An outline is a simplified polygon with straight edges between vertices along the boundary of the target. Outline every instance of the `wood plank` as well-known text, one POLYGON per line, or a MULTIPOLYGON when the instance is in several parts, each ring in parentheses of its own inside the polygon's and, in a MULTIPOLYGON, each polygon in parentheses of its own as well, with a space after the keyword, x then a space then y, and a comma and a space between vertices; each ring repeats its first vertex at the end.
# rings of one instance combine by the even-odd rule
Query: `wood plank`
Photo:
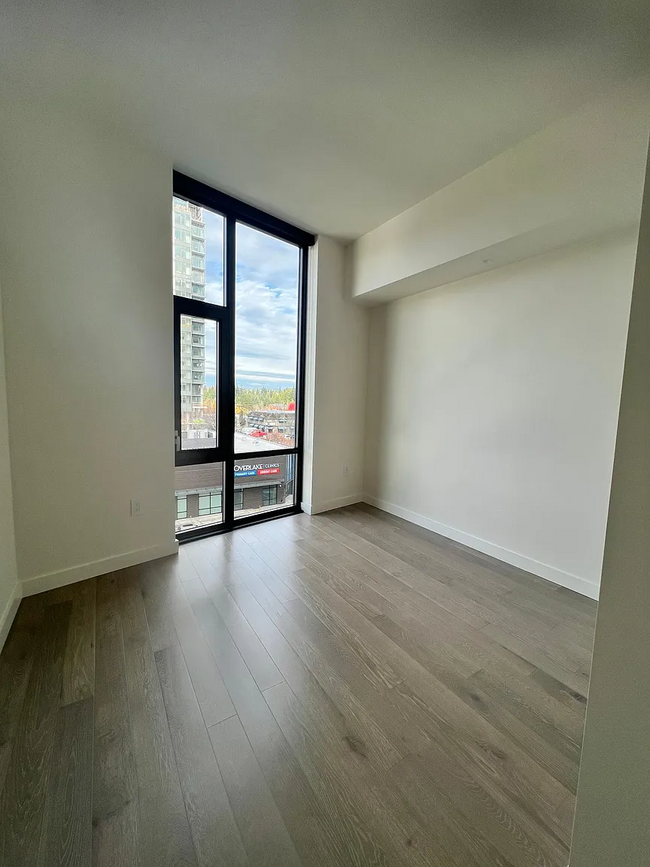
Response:
POLYGON ((520 585, 506 595, 507 604, 528 612, 539 613, 551 618, 556 626, 566 622, 567 612, 571 610, 571 625, 573 629, 592 637, 595 626, 595 611, 591 608, 578 608, 570 603, 556 592, 552 592, 546 587, 520 585))
POLYGON ((596 603, 362 504, 319 516, 298 515, 185 545, 175 556, 24 599, 0 658, 0 864, 90 864, 94 867, 180 867, 185 865, 289 863, 312 867, 429 867, 566 867, 573 815, 596 603))
POLYGON ((166 600, 166 577, 173 564, 167 563, 163 560, 141 566, 138 570, 138 575, 149 631, 152 648, 154 653, 158 651, 178 644, 178 639, 171 611, 166 600))
POLYGON ((166 598, 170 606, 175 627, 197 699, 207 728, 235 714, 235 710, 220 672, 195 616, 185 593, 175 581, 166 598))
POLYGON ((568 686, 544 671, 537 669, 530 675, 530 679, 536 683, 550 696, 557 701, 579 714, 582 719, 584 718, 587 702, 587 697, 579 691, 572 689, 568 686))
MULTIPOLYGON (((402 674, 396 670, 382 653, 378 652, 370 635, 356 632, 352 629, 341 630, 336 619, 325 622, 314 613, 311 605, 304 604, 303 598, 309 597, 316 606, 312 592, 316 582, 307 587, 312 572, 301 571, 300 580, 302 584, 300 591, 302 598, 285 603, 285 608, 293 618, 308 628, 310 637, 318 642, 319 652, 326 659, 330 656, 335 660, 340 660, 343 656, 347 665, 353 667, 378 688, 393 687, 402 680, 402 674)), ((370 621, 362 615, 360 622, 374 627, 374 619, 370 621)), ((334 596, 357 610, 353 605, 335 591, 334 596)))
POLYGON ((541 688, 532 677, 522 678, 516 684, 511 680, 505 681, 492 672, 481 670, 468 679, 469 684, 476 685, 507 707, 510 711, 543 737, 555 742, 559 749, 566 749, 568 754, 578 757, 584 726, 584 705, 576 701, 571 708, 559 702, 545 689, 541 688))
POLYGON ((448 727, 454 727, 477 742, 488 745, 491 756, 508 756, 508 770, 518 779, 520 774, 533 787, 532 794, 539 807, 544 809, 548 803, 556 805, 567 796, 566 789, 521 750, 465 705, 461 698, 446 687, 397 645, 388 639, 371 623, 329 590, 325 584, 318 588, 319 600, 314 606, 314 598, 299 591, 320 619, 325 620, 333 616, 348 624, 348 629, 374 643, 393 667, 404 675, 405 682, 396 685, 392 690, 400 699, 400 712, 408 719, 418 719, 418 725, 428 725, 428 732, 435 740, 448 727))
POLYGON ((64 656, 71 610, 70 602, 49 606, 43 613, 42 627, 37 639, 32 670, 21 712, 0 803, 0 863, 10 865, 28 865, 37 863, 47 789, 48 772, 55 738, 57 714, 60 702, 64 656))
POLYGON ((579 693, 586 695, 588 691, 588 676, 574 672, 562 663, 562 654, 557 652, 551 640, 541 645, 523 640, 504 629, 488 623, 481 631, 504 647, 579 693))
POLYGON ((278 549, 275 545, 257 541, 251 544, 251 549, 279 580, 276 585, 281 591, 279 598, 283 601, 288 601, 292 598, 295 598, 293 573, 293 569, 285 563, 283 558, 278 555, 278 549))
POLYGON ((93 798, 92 803, 93 867, 129 867, 139 861, 139 819, 138 786, 127 692, 126 665, 119 600, 118 572, 98 578, 96 593, 97 615, 95 693, 93 798))
POLYGON ((335 559, 323 556, 318 559, 304 552, 301 559, 305 565, 295 571, 297 576, 303 575, 303 569, 330 586, 361 614, 367 619, 371 619, 381 616, 386 609, 388 603, 386 599, 382 597, 374 583, 368 581, 338 567, 335 559))
POLYGON ((376 544, 377 535, 358 523, 356 527, 350 520, 347 513, 338 511, 319 516, 319 529, 339 541, 349 549, 362 557, 372 564, 396 577, 405 576, 412 572, 414 568, 389 550, 376 544))
MULTIPOLYGON (((222 673, 240 720, 278 808, 302 862, 305 867, 320 867, 329 863, 338 864, 334 848, 334 829, 328 819, 318 808, 318 801, 310 785, 275 721, 263 697, 205 590, 200 582, 189 582, 184 585, 199 622, 222 673)), ((220 726, 237 718, 233 717, 220 726)))
POLYGON ((199 540, 189 545, 183 547, 196 572, 198 577, 209 581, 212 577, 217 578, 219 570, 218 564, 213 559, 213 549, 208 540, 199 540))
POLYGON ((518 867, 519 861, 512 861, 496 848, 491 838, 490 829, 479 829, 475 822, 467 818, 457 807, 454 800, 430 784, 418 763, 408 757, 390 771, 390 780, 403 794, 420 820, 433 828, 450 866, 465 867, 518 867))
POLYGON ((534 666, 487 638, 479 631, 472 631, 459 624, 451 628, 445 623, 434 622, 428 616, 422 618, 414 617, 405 610, 401 611, 393 604, 386 614, 374 619, 373 623, 394 641, 410 653, 444 682, 445 668, 455 674, 464 673, 467 677, 481 669, 495 670, 505 677, 527 676, 535 670, 534 666))
POLYGON ((360 708, 356 715, 361 719, 365 716, 373 720, 379 731, 374 731, 368 727, 365 732, 372 735, 378 754, 383 756, 383 761, 392 764, 397 760, 395 756, 420 749, 430 739, 427 729, 417 714, 408 713, 396 689, 398 678, 392 687, 371 674, 372 669, 362 667, 352 654, 322 636, 324 626, 309 608, 299 601, 289 603, 292 619, 301 626, 302 634, 296 632, 290 621, 281 621, 281 627, 302 655, 323 688, 339 707, 360 708), (381 746, 380 735, 392 746, 390 752, 381 746))
POLYGON ((222 536, 202 539, 185 546, 197 573, 195 577, 199 577, 208 589, 226 587, 230 584, 239 580, 235 572, 235 566, 243 561, 234 544, 230 534, 222 536))
POLYGON ((370 672, 374 672, 374 677, 389 687, 398 684, 404 675, 392 665, 389 656, 382 651, 381 640, 381 631, 354 606, 336 591, 335 587, 321 580, 310 570, 300 570, 296 575, 299 579, 299 599, 302 604, 287 603, 286 608, 295 615, 303 612, 303 607, 309 609, 334 636, 349 646, 354 653, 370 672), (354 628, 349 628, 347 619, 349 612, 354 612, 354 628))
POLYGON ((69 586, 74 591, 71 595, 72 606, 64 662, 61 704, 66 705, 92 696, 94 692, 96 584, 95 578, 69 586))
POLYGON ((175 568, 177 574, 181 582, 196 580, 199 576, 190 558, 187 545, 179 546, 175 568))
MULTIPOLYGON (((257 552, 244 540, 238 538, 236 542, 237 550, 245 564, 256 573, 260 579, 267 585, 278 599, 283 602, 296 597, 293 590, 283 579, 292 580, 290 571, 281 564, 281 574, 279 574, 261 558, 257 552)), ((239 572, 243 567, 235 563, 235 572, 239 572)))
POLYGON ((281 537, 289 542, 294 542, 304 536, 304 525, 300 522, 301 514, 294 516, 287 516, 268 525, 268 531, 277 536, 281 537))
MULTIPOLYGON (((475 659, 475 655, 458 649, 459 641, 449 641, 450 627, 448 623, 449 615, 435 606, 422 608, 405 600, 404 590, 394 578, 376 569, 372 575, 359 580, 345 570, 340 569, 333 564, 326 570, 319 564, 307 570, 297 573, 300 579, 307 582, 312 578, 320 578, 346 602, 380 629, 394 641, 410 645, 412 650, 441 672, 446 668, 452 670, 455 676, 467 677, 481 667, 475 659), (435 643, 435 652, 431 653, 417 641, 423 638, 430 644, 435 643)), ((454 624, 454 637, 458 639, 458 631, 465 627, 461 620, 454 624)))
POLYGON ((0 656, 0 794, 2 791, 12 753, 14 740, 16 736, 34 659, 33 647, 37 638, 33 629, 24 625, 18 613, 0 656))
POLYGON ((261 691, 282 682, 283 677, 276 665, 257 635, 241 612, 226 588, 221 588, 208 591, 213 602, 241 655, 246 663, 258 686, 261 691))
POLYGON ((414 555, 421 561, 418 571, 427 575, 435 575, 437 579, 461 591, 464 587, 473 586, 481 592, 500 596, 521 585, 527 588, 539 587, 548 592, 549 584, 543 579, 512 566, 426 529, 364 504, 358 504, 341 511, 344 516, 341 520, 347 524, 352 524, 360 534, 369 534, 377 546, 383 546, 388 550, 397 552, 399 557, 411 562, 414 555))
POLYGON ((575 815, 576 801, 576 796, 572 794, 557 808, 557 813, 558 819, 565 832, 567 838, 571 839, 575 815))
POLYGON ((46 867, 50 865, 65 865, 69 867, 90 867, 92 859, 92 799, 93 777, 93 698, 89 697, 77 702, 65 705, 58 711, 55 737, 44 813, 39 862, 46 867))
POLYGON ((248 863, 244 849, 216 761, 209 737, 190 679, 180 647, 176 646, 156 652, 156 661, 185 805, 199 865, 206 867, 235 867, 248 863))
POLYGON ((463 700, 457 695, 433 688, 415 675, 395 688, 400 694, 407 709, 430 718, 430 743, 438 744, 449 753, 489 774, 503 792, 516 801, 521 800, 526 804, 529 812, 551 826, 556 822, 555 811, 568 794, 568 789, 561 783, 521 746, 469 707, 462 710, 455 704, 463 700), (410 685, 411 678, 416 685, 410 685))
POLYGON ((561 648, 566 656, 567 662, 577 671, 589 672, 593 650, 593 630, 580 628, 579 624, 558 622, 551 632, 551 639, 555 647, 561 648))
POLYGON ((563 603, 574 610, 585 611, 590 611, 595 621, 598 607, 598 601, 584 596, 568 588, 558 586, 554 588, 555 594, 561 597, 563 603))
POLYGON ((258 867, 274 867, 281 865, 288 867, 300 867, 301 861, 273 798, 238 717, 232 717, 210 728, 210 737, 224 782, 251 865, 258 867))
POLYGON ((340 739, 361 751, 375 767, 387 769, 400 759, 402 755, 391 743, 375 720, 366 710, 335 670, 321 662, 314 663, 315 654, 293 620, 284 614, 272 619, 253 596, 247 588, 233 588, 231 592, 244 613, 258 633, 294 691, 319 709, 319 716, 339 732, 340 739), (291 636, 292 644, 288 641, 285 635, 291 636), (276 626, 276 622, 280 623, 281 629, 276 626), (300 654, 293 647, 299 648, 300 654))
MULTIPOLYGON (((479 604, 451 592, 448 587, 432 578, 420 578, 416 572, 398 579, 392 576, 394 581, 400 581, 404 603, 409 603, 416 609, 425 609, 434 613, 441 609, 446 610, 477 630, 489 622, 486 613, 479 604)), ((343 547, 330 546, 329 553, 310 542, 302 541, 297 544, 326 566, 342 568, 342 564, 347 564, 349 572, 371 582, 382 571, 375 567, 362 565, 362 557, 353 563, 348 555, 342 552, 343 547)))
POLYGON ((448 861, 425 830, 426 825, 420 825, 391 789, 387 788, 358 751, 349 749, 323 722, 316 712, 298 701, 286 683, 265 692, 265 696, 277 720, 322 800, 335 812, 337 830, 341 837, 341 846, 347 848, 347 860, 342 863, 359 865, 393 863, 425 867, 446 867, 448 861))
POLYGON ((556 841, 549 845, 545 838, 541 846, 538 841, 542 833, 515 807, 511 813, 456 763, 451 758, 447 760, 444 754, 434 750, 430 755, 406 758, 391 770, 391 778, 411 802, 416 810, 431 821, 436 821, 436 827, 445 841, 445 850, 450 856, 451 863, 462 864, 497 865, 504 867, 565 867, 569 851, 556 841), (467 861, 462 860, 466 852, 467 861))
POLYGON ((471 707, 512 742, 516 744, 569 791, 574 793, 577 788, 580 753, 579 747, 557 734, 553 729, 545 730, 543 735, 525 723, 516 715, 510 712, 508 703, 485 693, 473 679, 469 678, 465 684, 457 685, 457 694, 471 707))
POLYGON ((41 593, 26 597, 21 600, 17 614, 14 623, 14 627, 17 623, 26 628, 33 628, 38 629, 42 627, 45 616, 45 604, 48 593, 41 593))
POLYGON ((426 530, 399 520, 386 520, 386 514, 373 509, 369 514, 362 508, 352 507, 342 511, 341 517, 336 519, 345 527, 354 527, 354 532, 384 552, 402 565, 391 566, 390 571, 401 577, 429 578, 450 586, 479 586, 483 590, 499 596, 518 585, 500 571, 496 572, 473 552, 455 545, 452 541, 426 530))
POLYGON ((143 603, 137 576, 137 568, 121 572, 119 579, 119 593, 125 651, 127 692, 130 713, 134 755, 138 781, 140 823, 139 828, 139 850, 141 859, 146 863, 158 865, 197 865, 196 857, 182 795, 166 716, 143 603))
POLYGON ((433 578, 440 583, 450 583, 451 579, 448 568, 433 557, 431 549, 418 544, 418 540, 410 535, 406 538, 402 538, 398 529, 391 525, 383 526, 377 526, 377 521, 365 516, 361 511, 351 509, 344 511, 345 517, 345 526, 352 526, 356 534, 370 542, 378 548, 398 559, 409 568, 397 567, 398 572, 404 576, 413 571, 425 574, 433 578))
MULTIPOLYGON (((435 791, 454 807, 508 859, 517 865, 550 865, 565 867, 569 846, 559 838, 554 829, 535 811, 522 804, 520 795, 501 786, 481 762, 473 761, 469 743, 467 752, 458 750, 451 752, 440 743, 433 743, 421 755, 408 757, 399 764, 425 774, 431 791, 435 791)), ((548 816, 555 820, 555 814, 549 810, 548 816)), ((399 774, 399 765, 390 774, 399 774)))

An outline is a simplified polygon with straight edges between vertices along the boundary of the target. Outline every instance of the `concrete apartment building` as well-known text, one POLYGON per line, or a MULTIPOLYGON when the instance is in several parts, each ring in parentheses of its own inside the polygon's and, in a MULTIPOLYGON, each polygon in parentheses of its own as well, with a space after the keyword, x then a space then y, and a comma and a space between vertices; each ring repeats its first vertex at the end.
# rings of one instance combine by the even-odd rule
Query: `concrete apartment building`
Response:
MULTIPOLYGON (((173 278, 175 295, 205 300, 205 268, 206 258, 205 225, 202 208, 175 197, 173 201, 173 278)), ((202 320, 184 316, 181 326, 181 412, 185 413, 202 404, 203 388, 205 384, 205 325, 202 320)))

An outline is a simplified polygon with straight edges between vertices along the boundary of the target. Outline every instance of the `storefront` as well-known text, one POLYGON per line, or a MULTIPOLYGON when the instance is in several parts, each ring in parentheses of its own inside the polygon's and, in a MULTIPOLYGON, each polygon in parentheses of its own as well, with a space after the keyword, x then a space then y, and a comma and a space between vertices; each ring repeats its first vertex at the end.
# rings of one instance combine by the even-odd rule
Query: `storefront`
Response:
MULTIPOLYGON (((236 462, 234 468, 234 507, 236 515, 250 514, 287 505, 293 502, 294 465, 295 460, 293 455, 264 458, 261 454, 259 458, 236 462)), ((177 530, 212 522, 222 514, 223 506, 222 463, 177 467, 175 473, 177 530)))

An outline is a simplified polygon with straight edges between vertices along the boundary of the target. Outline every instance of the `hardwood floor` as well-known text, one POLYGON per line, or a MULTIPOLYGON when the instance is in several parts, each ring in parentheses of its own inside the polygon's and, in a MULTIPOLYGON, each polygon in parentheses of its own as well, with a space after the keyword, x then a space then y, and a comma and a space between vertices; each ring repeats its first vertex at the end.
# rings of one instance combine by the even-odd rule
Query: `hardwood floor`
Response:
POLYGON ((421 867, 567 867, 596 608, 591 601, 364 505, 310 518, 303 514, 182 546, 179 555, 25 599, 0 657, 0 865, 37 865, 287 867, 414 865, 421 867))

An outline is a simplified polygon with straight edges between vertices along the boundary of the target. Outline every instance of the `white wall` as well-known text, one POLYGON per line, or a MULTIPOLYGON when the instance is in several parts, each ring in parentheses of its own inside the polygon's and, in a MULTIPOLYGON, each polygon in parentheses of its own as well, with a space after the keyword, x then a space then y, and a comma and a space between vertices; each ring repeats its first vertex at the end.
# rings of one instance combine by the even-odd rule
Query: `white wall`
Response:
POLYGON ((646 180, 644 208, 639 239, 607 531, 601 593, 599 606, 570 867, 638 867, 650 863, 650 823, 648 815, 650 792, 650 460, 650 171, 646 180))
POLYGON ((20 599, 20 587, 17 576, 12 495, 6 391, 2 306, 0 297, 0 649, 2 648, 20 599))
POLYGON ((591 243, 573 246, 374 309, 371 318, 367 423, 366 490, 369 502, 531 571, 595 597, 599 582, 636 243, 634 234, 617 235, 591 243))
POLYGON ((344 248, 338 242, 321 235, 311 254, 309 304, 305 463, 305 482, 303 494, 303 508, 310 512, 323 511, 362 500, 363 492, 364 436, 368 325, 368 311, 351 302, 345 293, 344 248))
MULTIPOLYGON (((175 551, 173 495, 172 320, 170 229, 171 165, 110 129, 97 129, 76 118, 0 95, 0 182, 4 197, 0 214, 0 258, 4 285, 8 398, 18 572, 25 594, 175 551), (131 497, 142 501, 142 515, 132 519, 129 510, 131 497)), ((316 512, 362 498, 368 312, 351 303, 344 293, 344 248, 332 239, 321 237, 312 255, 307 415, 314 427, 307 433, 305 507, 316 512)))
POLYGON ((18 570, 26 594, 174 551, 172 372, 173 368, 170 230, 171 166, 118 133, 93 128, 43 107, 0 95, 0 190, 0 260, 2 268, 9 420, 18 570), (142 501, 142 515, 132 519, 129 508, 132 496, 142 501))

